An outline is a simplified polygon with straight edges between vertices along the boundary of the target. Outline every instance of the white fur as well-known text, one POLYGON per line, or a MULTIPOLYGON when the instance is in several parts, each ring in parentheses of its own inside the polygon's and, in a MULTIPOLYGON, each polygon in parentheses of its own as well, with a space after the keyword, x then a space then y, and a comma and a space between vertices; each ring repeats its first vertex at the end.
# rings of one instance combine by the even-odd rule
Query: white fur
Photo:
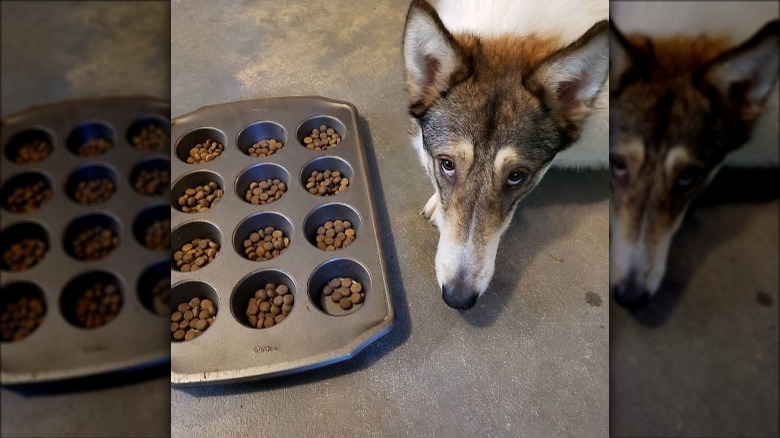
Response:
MULTIPOLYGON (((780 13, 777 2, 740 2, 676 2, 672 5, 667 2, 617 2, 612 4, 610 12, 612 20, 623 33, 644 33, 652 36, 689 35, 709 34, 730 37, 735 45, 745 41, 769 21, 778 17, 780 13)), ((731 155, 726 161, 726 166, 749 167, 778 167, 780 163, 780 155, 777 150, 780 139, 778 124, 778 106, 779 99, 777 82, 767 100, 764 112, 757 122, 751 140, 731 155)))

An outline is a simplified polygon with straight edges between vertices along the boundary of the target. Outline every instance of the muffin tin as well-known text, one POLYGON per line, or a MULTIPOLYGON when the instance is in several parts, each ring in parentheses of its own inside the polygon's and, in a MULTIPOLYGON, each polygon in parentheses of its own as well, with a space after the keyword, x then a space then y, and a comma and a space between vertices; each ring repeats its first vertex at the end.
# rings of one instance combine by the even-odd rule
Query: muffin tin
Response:
POLYGON ((33 107, 2 119, 0 133, 3 204, 7 192, 15 186, 42 179, 51 186, 52 196, 37 210, 25 213, 12 213, 3 205, 1 226, 3 251, 18 238, 26 235, 37 236, 48 242, 48 250, 44 258, 32 268, 20 272, 2 271, 0 298, 2 307, 11 299, 23 296, 43 298, 46 313, 41 324, 28 336, 20 340, 2 343, 0 381, 4 384, 32 383, 76 377, 161 363, 169 359, 170 347, 164 335, 169 316, 152 312, 149 284, 167 277, 168 252, 147 250, 134 230, 149 220, 166 218, 169 214, 167 193, 152 197, 139 195, 130 184, 133 170, 147 166, 169 166, 168 150, 142 151, 132 147, 131 137, 139 127, 152 122, 169 132, 170 102, 147 97, 113 97, 65 102, 33 107), (100 328, 86 329, 73 324, 73 311, 68 309, 74 292, 101 278, 114 280, 122 291, 123 303, 116 318, 100 328), (97 261, 81 261, 69 254, 68 235, 79 225, 104 224, 118 233, 121 244, 107 256, 97 261), (74 175, 110 177, 116 185, 115 193, 104 203, 82 206, 71 199, 72 179, 74 175), (51 153, 41 161, 18 165, 13 159, 20 145, 36 137, 43 137, 53 145, 51 153), (73 153, 80 143, 97 136, 109 137, 114 145, 98 157, 80 157, 73 153))
POLYGON ((204 107, 172 120, 172 200, 176 201, 185 188, 216 181, 225 193, 220 201, 204 212, 184 213, 172 202, 172 253, 194 238, 207 237, 220 243, 220 249, 214 260, 197 271, 179 272, 171 259, 172 307, 196 297, 212 299, 218 309, 214 324, 199 336, 189 341, 171 343, 171 382, 175 385, 189 385, 263 378, 315 368, 347 359, 390 330, 394 315, 385 277, 383 256, 364 148, 358 131, 357 111, 352 104, 319 97, 286 97, 226 103, 204 107), (295 304, 286 319, 272 327, 260 329, 250 327, 245 313, 249 297, 266 283, 281 281, 288 285, 295 298, 295 304), (250 232, 269 225, 282 230, 290 239, 290 246, 273 259, 260 262, 245 258, 242 244, 250 232), (337 306, 323 305, 319 297, 322 288, 332 277, 352 277, 363 283, 366 299, 358 306, 345 313, 337 306), (335 251, 322 251, 311 242, 318 226, 327 219, 350 219, 357 231, 357 239, 346 248, 335 251), (319 166, 339 170, 351 180, 343 193, 323 197, 310 194, 304 187, 308 171, 319 166), (287 184, 287 192, 279 199, 266 205, 253 205, 243 198, 250 181, 278 177, 287 184), (328 125, 341 133, 342 143, 326 151, 314 151, 303 146, 303 138, 320 124, 328 125), (186 159, 190 148, 208 137, 225 145, 222 155, 207 163, 187 164, 186 159), (252 144, 263 138, 275 138, 285 145, 269 157, 252 158, 246 152, 252 144))

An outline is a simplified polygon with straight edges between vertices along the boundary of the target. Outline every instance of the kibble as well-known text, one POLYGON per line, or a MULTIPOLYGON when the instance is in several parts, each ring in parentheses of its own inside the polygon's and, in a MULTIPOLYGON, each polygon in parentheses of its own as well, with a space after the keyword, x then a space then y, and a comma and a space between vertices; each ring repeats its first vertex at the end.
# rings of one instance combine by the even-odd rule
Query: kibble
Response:
POLYGON ((355 279, 343 277, 335 277, 323 287, 322 294, 331 299, 333 303, 337 303, 343 310, 350 310, 354 306, 363 302, 365 295, 362 284, 355 279))
POLYGON ((187 341, 191 340, 200 335, 214 323, 217 312, 216 307, 212 301, 208 299, 202 299, 195 297, 189 301, 185 301, 179 304, 175 310, 171 313, 171 336, 173 342, 187 341))
POLYGON ((190 164, 195 164, 209 162, 219 157, 224 150, 224 145, 211 139, 207 139, 202 143, 196 144, 190 151, 186 161, 190 164))
POLYGON ((142 128, 138 134, 132 137, 132 143, 134 147, 140 150, 151 150, 164 148, 168 148, 170 145, 170 138, 167 132, 162 127, 155 124, 151 124, 142 128))
POLYGON ((177 268, 183 272, 189 272, 198 270, 214 260, 219 250, 219 244, 207 238, 197 238, 183 245, 180 250, 176 251, 173 256, 177 268))
POLYGON ((152 287, 152 307, 156 313, 164 315, 170 311, 171 289, 171 282, 170 277, 163 277, 152 287))
POLYGON ((80 145, 77 150, 77 155, 84 157, 94 157, 99 156, 103 154, 112 146, 111 142, 104 138, 98 138, 89 140, 80 145))
POLYGON ((214 206, 223 196, 224 192, 216 182, 210 182, 204 185, 186 189, 183 195, 178 198, 178 204, 182 212, 188 213, 203 212, 214 206))
POLYGON ((245 200, 255 205, 262 205, 271 203, 281 198, 287 190, 286 184, 282 181, 278 179, 268 179, 264 180, 251 182, 245 196, 245 200))
POLYGON ((248 301, 246 312, 247 320, 250 326, 260 329, 269 328, 281 323, 290 313, 294 305, 294 296, 290 291, 288 286, 282 283, 276 284, 272 283, 268 283, 262 288, 257 290, 254 295, 248 301))
POLYGON ((42 180, 29 185, 14 188, 4 201, 5 207, 10 211, 14 213, 25 213, 37 210, 52 196, 52 190, 48 183, 42 180))
POLYGON ((108 323, 118 315, 122 305, 122 296, 117 285, 112 283, 104 284, 100 282, 96 282, 92 287, 84 291, 77 301, 75 311, 76 320, 80 326, 87 328, 94 328, 102 326, 108 323))
POLYGON ((21 146, 18 150, 14 161, 18 164, 31 164, 42 160, 46 158, 51 154, 53 147, 51 143, 40 139, 35 139, 21 146))
POLYGON ((107 178, 98 178, 96 179, 79 181, 73 196, 76 202, 83 205, 90 205, 104 202, 110 198, 114 193, 116 189, 114 182, 107 178))
POLYGON ((304 138, 304 145, 309 149, 320 151, 324 151, 336 146, 341 142, 341 137, 339 133, 335 131, 336 130, 324 124, 316 128, 312 129, 311 134, 305 137, 304 138))
POLYGON ((29 269, 39 263, 44 257, 47 251, 47 247, 44 241, 36 238, 26 238, 12 244, 3 254, 3 269, 11 271, 23 271, 29 269))
POLYGON ((274 139, 261 139, 250 147, 247 152, 250 157, 267 157, 272 155, 285 145, 281 142, 274 139))
POLYGON ((144 239, 145 246, 149 249, 156 251, 169 249, 171 236, 170 231, 170 219, 161 219, 154 222, 146 228, 144 239))
POLYGON ((290 240, 282 231, 271 226, 267 226, 252 233, 244 240, 243 245, 246 257, 254 261, 264 261, 269 260, 278 256, 289 246, 290 240))
POLYGON ((91 261, 102 259, 110 254, 113 250, 117 248, 120 242, 118 237, 113 230, 100 226, 95 226, 80 233, 72 242, 72 251, 74 256, 80 260, 91 261))
POLYGON ((149 196, 157 196, 165 194, 169 190, 170 184, 170 171, 166 169, 151 169, 149 170, 141 170, 137 175, 133 185, 136 191, 142 195, 149 196))
POLYGON ((349 184, 349 179, 345 177, 337 170, 325 170, 321 172, 314 169, 309 177, 306 184, 306 188, 309 193, 320 196, 330 196, 345 191, 349 184))
POLYGON ((317 228, 315 240, 317 247, 322 250, 329 251, 333 251, 337 249, 345 248, 355 241, 356 237, 356 232, 350 221, 345 220, 326 221, 322 226, 317 228))
POLYGON ((45 310, 42 300, 36 298, 22 297, 16 300, 13 300, 7 303, 0 313, 0 332, 3 342, 16 341, 23 339, 35 330, 41 323, 43 319, 45 310))

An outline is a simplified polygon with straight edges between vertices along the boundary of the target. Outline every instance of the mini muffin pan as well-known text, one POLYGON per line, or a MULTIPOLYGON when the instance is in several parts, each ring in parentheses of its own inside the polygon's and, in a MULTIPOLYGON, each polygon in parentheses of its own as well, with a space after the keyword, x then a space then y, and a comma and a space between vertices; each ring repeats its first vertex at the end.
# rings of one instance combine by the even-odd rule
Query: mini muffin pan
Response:
POLYGON ((146 124, 154 124, 169 132, 170 104, 166 101, 145 97, 113 97, 65 102, 33 107, 3 119, 0 132, 2 183, 2 252, 19 239, 32 237, 44 240, 49 248, 41 261, 25 271, 2 270, 0 309, 23 296, 42 299, 45 313, 40 325, 25 338, 1 343, 0 380, 3 384, 35 383, 152 365, 169 360, 170 349, 165 334, 169 316, 153 312, 150 295, 153 285, 168 278, 168 250, 155 251, 147 249, 133 230, 169 216, 167 192, 156 196, 142 196, 133 189, 130 176, 135 169, 151 165, 169 167, 167 149, 142 151, 132 146, 132 137, 146 124), (75 323, 74 299, 97 281, 116 283, 122 296, 122 304, 116 317, 102 327, 86 329, 75 323), (105 257, 94 261, 82 261, 72 255, 72 235, 96 224, 108 228, 118 235, 120 244, 105 257), (52 196, 34 211, 15 213, 8 210, 5 199, 14 188, 43 180, 51 187, 52 196), (107 177, 114 182, 116 192, 104 202, 90 205, 77 204, 71 197, 75 178, 107 177), (24 164, 14 162, 20 146, 41 138, 52 145, 51 153, 40 161, 24 164), (101 156, 83 157, 74 154, 80 144, 98 137, 108 138, 113 145, 101 156))
POLYGON ((235 102, 204 107, 172 120, 172 219, 172 308, 195 297, 212 299, 218 309, 213 325, 191 341, 171 343, 171 381, 175 386, 258 379, 311 369, 351 358, 354 354, 389 331, 395 318, 384 272, 384 262, 365 152, 358 129, 357 111, 353 105, 320 97, 285 97, 235 102), (249 298, 267 283, 285 283, 294 295, 294 305, 286 319, 271 327, 259 329, 250 327, 246 313, 249 298), (269 225, 282 230, 291 242, 278 256, 264 262, 246 259, 242 243, 254 231, 269 225), (365 300, 348 312, 336 306, 324 306, 320 296, 323 286, 334 277, 352 277, 363 283, 365 300), (221 244, 215 259, 194 272, 181 272, 174 266, 173 253, 194 238, 208 238, 221 244), (327 220, 351 220, 358 238, 348 247, 334 251, 322 251, 313 244, 317 228, 327 220), (183 213, 174 201, 188 188, 214 181, 225 191, 220 201, 201 213, 183 213), (311 170, 337 169, 350 180, 347 190, 332 196, 315 196, 304 188, 311 170), (287 192, 277 201, 255 206, 244 199, 250 182, 279 178, 287 185, 287 192), (324 152, 306 148, 302 140, 315 128, 323 124, 338 131, 343 141, 324 152), (185 162, 191 147, 210 138, 226 146, 221 155, 208 163, 192 164, 185 162), (252 144, 272 137, 285 145, 269 157, 250 157, 246 152, 252 144))

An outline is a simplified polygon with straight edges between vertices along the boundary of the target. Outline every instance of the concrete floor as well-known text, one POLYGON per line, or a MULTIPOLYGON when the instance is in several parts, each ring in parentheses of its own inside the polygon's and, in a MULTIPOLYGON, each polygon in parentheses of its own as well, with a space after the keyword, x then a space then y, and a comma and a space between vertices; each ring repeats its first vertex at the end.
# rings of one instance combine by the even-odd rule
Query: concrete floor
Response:
MULTIPOLYGON (((169 27, 170 11, 168 2, 19 2, 1 1, 2 15, 1 60, 2 116, 8 115, 32 105, 68 99, 114 95, 148 95, 166 99, 170 97, 169 61, 169 27)), ((167 366, 130 373, 42 386, 0 390, 1 436, 166 436, 170 433, 169 400, 169 372, 167 366)))
POLYGON ((521 206, 499 249, 496 277, 483 301, 466 313, 455 312, 443 303, 432 266, 438 233, 417 214, 432 190, 407 140, 406 95, 402 88, 401 35, 408 1, 356 2, 341 0, 302 2, 267 1, 220 4, 218 14, 210 1, 172 1, 172 114, 176 116, 210 103, 271 96, 316 94, 353 102, 364 118, 363 133, 374 170, 390 280, 398 319, 393 331, 348 362, 302 374, 262 382, 171 390, 172 436, 245 436, 606 436, 608 432, 608 223, 607 176, 603 173, 571 173, 551 171, 521 206))

